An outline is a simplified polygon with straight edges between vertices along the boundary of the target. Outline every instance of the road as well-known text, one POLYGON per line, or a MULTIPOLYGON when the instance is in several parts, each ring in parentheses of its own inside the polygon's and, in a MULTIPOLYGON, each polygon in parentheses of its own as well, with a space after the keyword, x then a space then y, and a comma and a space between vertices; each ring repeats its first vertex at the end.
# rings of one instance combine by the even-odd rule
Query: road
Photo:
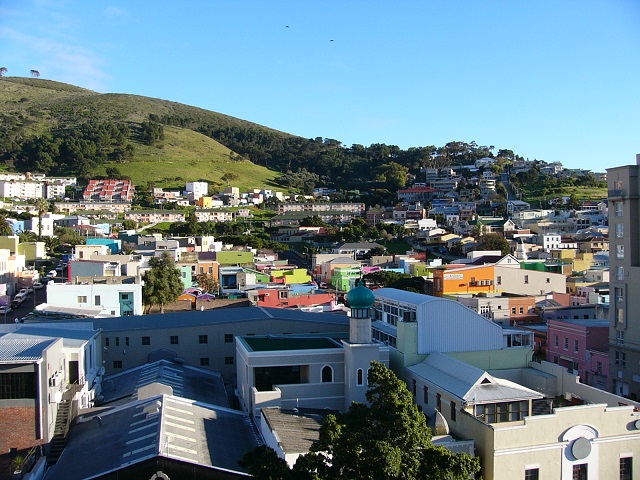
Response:
MULTIPOLYGON (((14 323, 16 318, 19 319, 25 316, 32 311, 33 311, 36 306, 47 301, 46 296, 46 284, 43 289, 37 290, 32 293, 28 294, 25 300, 22 304, 5 315, 0 315, 0 322, 5 323, 14 323)), ((53 279, 57 283, 61 283, 66 281, 66 277, 59 276, 53 279)))

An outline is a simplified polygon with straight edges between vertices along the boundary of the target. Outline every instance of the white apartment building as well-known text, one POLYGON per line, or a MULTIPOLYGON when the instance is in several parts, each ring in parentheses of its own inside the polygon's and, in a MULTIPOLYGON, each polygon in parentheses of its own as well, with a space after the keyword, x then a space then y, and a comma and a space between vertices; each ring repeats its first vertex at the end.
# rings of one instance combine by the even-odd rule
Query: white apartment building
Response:
POLYGON ((29 199, 42 198, 44 197, 44 184, 40 182, 25 180, 20 181, 16 180, 6 181, 8 180, 0 180, 0 197, 11 198, 29 199))
POLYGON ((186 191, 189 197, 195 201, 204 196, 208 195, 208 182, 186 182, 186 191))

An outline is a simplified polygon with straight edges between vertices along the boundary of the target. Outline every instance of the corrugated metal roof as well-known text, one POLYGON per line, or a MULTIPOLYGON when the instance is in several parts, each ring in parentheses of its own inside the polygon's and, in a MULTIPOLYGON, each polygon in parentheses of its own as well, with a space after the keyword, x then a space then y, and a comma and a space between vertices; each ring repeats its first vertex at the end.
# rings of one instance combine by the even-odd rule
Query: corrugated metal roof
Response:
POLYGON ((382 288, 380 289, 374 290, 374 294, 377 300, 380 296, 385 299, 389 299, 417 305, 431 301, 442 300, 441 298, 418 293, 391 288, 382 288))
POLYGON ((5 336, 0 339, 0 363, 21 362, 35 362, 41 359, 44 350, 57 340, 55 339, 32 339, 22 338, 12 339, 5 336))
POLYGON ((429 357, 419 364, 407 368, 419 377, 466 402, 473 403, 493 403, 540 398, 544 398, 541 394, 525 387, 504 379, 496 378, 483 370, 461 361, 440 353, 432 353, 429 357))

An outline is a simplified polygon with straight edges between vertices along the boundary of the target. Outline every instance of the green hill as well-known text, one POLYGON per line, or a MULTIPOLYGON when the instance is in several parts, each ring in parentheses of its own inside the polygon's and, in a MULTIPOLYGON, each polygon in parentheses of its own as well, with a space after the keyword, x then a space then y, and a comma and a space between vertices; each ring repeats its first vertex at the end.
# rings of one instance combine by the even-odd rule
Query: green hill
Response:
MULTIPOLYGON (((1 149, 14 152, 25 139, 74 129, 83 125, 110 122, 127 125, 132 133, 128 140, 133 147, 133 156, 125 161, 118 161, 111 155, 92 168, 91 175, 105 175, 108 168, 117 169, 122 175, 130 177, 135 184, 155 183, 169 187, 184 186, 184 181, 201 180, 220 186, 225 185, 221 177, 230 171, 239 177, 232 184, 243 189, 275 186, 279 173, 255 164, 211 138, 188 128, 177 126, 164 126, 164 139, 148 146, 138 139, 136 134, 143 122, 148 121, 150 115, 189 118, 196 124, 217 125, 256 129, 283 136, 287 134, 221 114, 173 102, 140 96, 121 94, 102 94, 70 85, 47 80, 10 77, 0 78, 0 115, 2 122, 0 129, 1 149)), ((5 158, 5 168, 23 170, 18 153, 12 158, 5 158)), ((71 167, 66 171, 53 167, 49 174, 76 174, 71 167)))

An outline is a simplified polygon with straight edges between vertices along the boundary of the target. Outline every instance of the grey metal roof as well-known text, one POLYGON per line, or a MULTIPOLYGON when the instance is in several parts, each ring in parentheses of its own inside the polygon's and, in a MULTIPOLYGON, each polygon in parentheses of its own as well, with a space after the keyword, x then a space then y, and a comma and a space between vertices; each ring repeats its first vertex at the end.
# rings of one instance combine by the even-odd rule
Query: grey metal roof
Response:
POLYGON ((45 338, 63 338, 63 346, 68 347, 80 347, 84 345, 96 335, 97 331, 90 329, 82 329, 64 328, 69 325, 65 323, 63 327, 52 323, 44 323, 42 324, 20 324, 20 327, 6 338, 34 338, 38 337, 45 338))
POLYGON ((544 397, 539 393, 510 381, 494 377, 487 372, 474 366, 440 353, 432 353, 421 363, 406 368, 428 382, 464 401, 472 404, 505 402, 544 397))
POLYGON ((41 359, 44 351, 48 347, 56 341, 56 339, 39 339, 19 338, 11 339, 9 334, 0 338, 0 363, 25 362, 35 362, 41 359))
POLYGON ((329 412, 317 413, 308 413, 301 411, 282 410, 278 407, 270 407, 261 409, 262 414, 272 431, 274 431, 279 439, 281 448, 285 454, 307 453, 312 444, 319 439, 319 430, 329 412))
POLYGON ((102 379, 101 404, 113 404, 118 401, 128 401, 137 400, 138 389, 153 383, 159 383, 171 387, 174 395, 213 405, 229 407, 228 399, 222 378, 219 373, 195 367, 163 360, 142 365, 114 375, 106 376, 102 379))
POLYGON ((449 301, 441 298, 428 295, 391 288, 383 288, 372 291, 376 298, 381 297, 412 304, 420 304, 432 301, 449 301))
MULTIPOLYGON (((252 321, 268 321, 273 319, 294 320, 301 322, 316 322, 343 326, 348 324, 349 320, 346 314, 324 313, 310 313, 292 309, 252 307, 224 308, 200 311, 172 312, 163 314, 87 319, 82 319, 83 322, 91 321, 95 329, 99 328, 106 332, 130 330, 160 329, 182 327, 194 327, 204 325, 245 322, 252 321)), ((74 322, 73 318, 55 321, 58 322, 74 322)))
POLYGON ((169 395, 160 395, 95 415, 80 418, 78 423, 71 428, 66 447, 57 463, 45 475, 45 480, 79 480, 100 477, 110 472, 115 472, 142 461, 159 456, 206 467, 215 467, 237 472, 243 472, 237 463, 246 453, 260 444, 259 436, 248 415, 234 410, 208 405, 169 395))

